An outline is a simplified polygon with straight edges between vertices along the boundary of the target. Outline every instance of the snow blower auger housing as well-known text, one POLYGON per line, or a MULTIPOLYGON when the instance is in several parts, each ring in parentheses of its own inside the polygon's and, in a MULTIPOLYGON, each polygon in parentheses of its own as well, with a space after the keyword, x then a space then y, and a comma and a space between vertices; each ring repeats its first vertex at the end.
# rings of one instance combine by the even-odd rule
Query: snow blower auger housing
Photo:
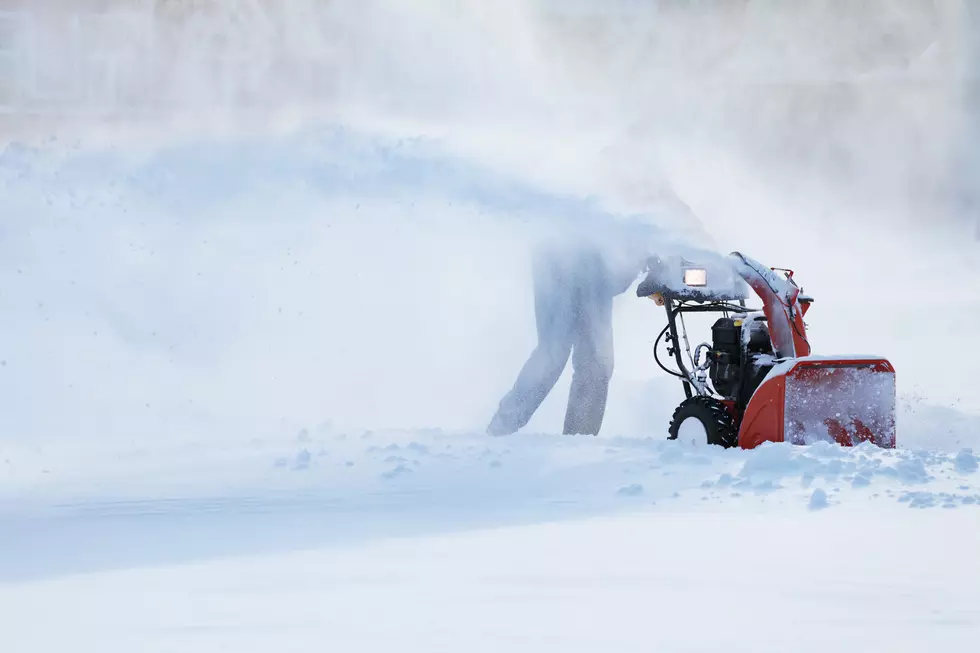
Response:
POLYGON ((767 441, 806 444, 826 440, 850 447, 866 441, 887 449, 896 447, 895 370, 887 359, 877 356, 813 356, 803 319, 813 302, 794 281, 794 271, 766 267, 736 251, 721 262, 703 265, 680 259, 650 259, 646 276, 637 289, 637 296, 650 298, 666 309, 667 323, 654 344, 654 359, 664 371, 682 380, 686 398, 675 411, 668 430, 670 439, 681 439, 726 447, 754 448, 767 441), (702 342, 691 352, 684 316, 693 313, 720 313, 713 325, 711 342, 702 342), (678 370, 668 369, 657 352, 666 335, 667 354, 675 359, 678 370), (746 306, 752 290, 762 302, 761 310, 746 306))

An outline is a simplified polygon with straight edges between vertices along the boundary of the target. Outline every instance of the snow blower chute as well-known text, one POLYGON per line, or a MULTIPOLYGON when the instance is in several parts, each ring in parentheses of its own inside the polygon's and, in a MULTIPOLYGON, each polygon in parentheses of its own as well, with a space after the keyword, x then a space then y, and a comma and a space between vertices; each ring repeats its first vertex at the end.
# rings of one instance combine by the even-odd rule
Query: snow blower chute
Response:
POLYGON ((888 360, 878 356, 813 356, 803 319, 813 300, 802 293, 791 270, 766 267, 736 251, 721 263, 694 264, 682 259, 652 259, 636 293, 666 307, 667 323, 654 344, 654 357, 659 367, 682 381, 686 397, 674 413, 668 432, 670 439, 682 439, 727 447, 753 448, 767 441, 809 444, 818 441, 831 441, 850 447, 866 441, 888 449, 896 447, 895 370, 888 360), (721 313, 712 326, 712 341, 699 344, 692 353, 683 316, 695 313, 721 313), (679 370, 671 370, 662 362, 657 351, 666 335, 667 353, 674 358, 679 370), (763 301, 761 310, 746 306, 751 290, 763 301))

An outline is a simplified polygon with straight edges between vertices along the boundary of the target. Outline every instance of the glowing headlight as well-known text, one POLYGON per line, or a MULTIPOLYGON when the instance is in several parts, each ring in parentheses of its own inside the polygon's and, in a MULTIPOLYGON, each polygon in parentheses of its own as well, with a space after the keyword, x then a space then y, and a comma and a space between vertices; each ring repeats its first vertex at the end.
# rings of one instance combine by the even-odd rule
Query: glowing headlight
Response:
POLYGON ((706 286, 707 282, 707 274, 706 269, 700 268, 689 268, 684 270, 684 283, 689 286, 706 286))

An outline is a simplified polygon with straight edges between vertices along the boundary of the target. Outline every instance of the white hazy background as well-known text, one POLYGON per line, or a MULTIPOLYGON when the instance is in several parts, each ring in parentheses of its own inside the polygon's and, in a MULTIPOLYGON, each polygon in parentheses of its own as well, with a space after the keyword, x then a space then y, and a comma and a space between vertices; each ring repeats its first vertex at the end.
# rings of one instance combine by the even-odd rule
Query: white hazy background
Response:
MULTIPOLYGON (((817 353, 883 353, 895 362, 903 398, 976 412, 974 334, 980 306, 977 208, 976 18, 966 3, 924 0, 785 3, 755 0, 722 2, 364 1, 167 1, 151 2, 49 2, 0 4, 0 136, 7 144, 0 157, 0 438, 30 442, 63 437, 86 441, 194 437, 242 438, 329 423, 339 428, 483 428, 535 342, 524 220, 581 209, 648 215, 669 227, 669 234, 726 252, 738 249, 768 264, 793 268, 816 301, 809 322, 817 353), (698 219, 663 214, 654 192, 665 175, 698 219)), ((660 312, 627 292, 616 303, 617 368, 606 428, 611 433, 660 436, 681 390, 655 367, 649 348, 663 322, 660 312)), ((560 428, 568 375, 530 427, 548 432, 560 428)))

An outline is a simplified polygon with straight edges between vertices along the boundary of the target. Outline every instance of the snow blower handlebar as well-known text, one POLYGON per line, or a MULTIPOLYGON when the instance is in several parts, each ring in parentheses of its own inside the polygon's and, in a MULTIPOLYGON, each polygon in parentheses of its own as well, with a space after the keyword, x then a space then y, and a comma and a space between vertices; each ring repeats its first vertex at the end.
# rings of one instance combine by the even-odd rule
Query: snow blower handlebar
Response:
POLYGON ((657 340, 669 334, 668 352, 675 360, 679 371, 668 370, 654 353, 661 368, 684 381, 685 391, 688 397, 695 393, 703 395, 710 394, 705 378, 704 361, 699 364, 701 346, 692 354, 683 317, 684 312, 719 312, 741 314, 750 312, 744 303, 750 287, 761 299, 772 342, 773 352, 777 358, 794 358, 811 354, 803 317, 812 300, 802 295, 789 270, 785 276, 738 252, 734 252, 727 257, 709 256, 703 261, 693 262, 677 258, 672 259, 650 258, 647 263, 647 276, 637 289, 637 296, 649 297, 667 309, 668 324, 657 340))

